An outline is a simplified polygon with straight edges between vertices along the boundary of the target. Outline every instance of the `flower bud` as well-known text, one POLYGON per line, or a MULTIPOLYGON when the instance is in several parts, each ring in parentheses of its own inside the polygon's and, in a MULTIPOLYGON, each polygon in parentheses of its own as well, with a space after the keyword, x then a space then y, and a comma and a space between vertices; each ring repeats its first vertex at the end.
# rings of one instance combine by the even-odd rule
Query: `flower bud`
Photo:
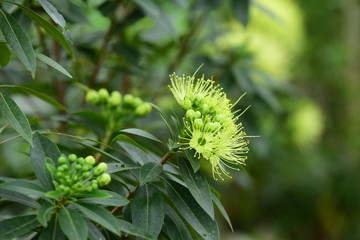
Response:
POLYGON ((145 116, 147 113, 147 109, 145 105, 140 105, 136 107, 135 110, 134 114, 137 116, 145 116))
POLYGON ((81 165, 84 164, 85 161, 84 158, 81 157, 77 159, 77 163, 81 165))
POLYGON ((83 178, 87 178, 90 177, 90 173, 88 172, 84 172, 82 175, 83 178))
POLYGON ((201 103, 202 105, 203 100, 203 96, 199 95, 197 96, 196 96, 193 103, 193 107, 197 108, 200 107, 201 103))
POLYGON ((200 129, 204 126, 203 120, 201 119, 195 119, 194 123, 193 123, 195 128, 200 129))
POLYGON ((86 102, 92 103, 93 104, 97 104, 99 101, 99 95, 97 91, 91 89, 91 90, 88 91, 86 95, 86 102))
POLYGON ((226 119, 226 116, 223 114, 216 114, 215 119, 214 120, 220 123, 224 123, 226 119))
POLYGON ((208 104, 202 104, 200 108, 201 113, 204 115, 206 115, 208 112, 209 114, 210 108, 208 104))
POLYGON ((121 96, 120 92, 116 91, 113 91, 110 96, 108 100, 109 105, 114 107, 119 105, 121 102, 122 94, 121 96))
POLYGON ((94 157, 92 156, 87 156, 85 159, 85 163, 91 166, 93 166, 95 163, 96 162, 94 157))
POLYGON ((186 111, 186 115, 185 116, 187 120, 191 120, 195 118, 195 114, 196 115, 194 110, 190 109, 186 111))
POLYGON ((111 180, 111 176, 109 174, 105 173, 97 177, 97 179, 99 186, 104 186, 110 183, 111 180))
POLYGON ((101 174, 105 172, 108 168, 107 164, 103 162, 102 162, 95 167, 93 172, 96 176, 101 174))
POLYGON ((58 159, 58 164, 60 165, 65 164, 67 159, 66 158, 66 157, 62 155, 62 157, 61 155, 58 159))
POLYGON ((140 98, 136 97, 133 99, 132 105, 136 108, 139 106, 140 106, 144 103, 143 102, 140 98))
POLYGON ((82 167, 81 170, 84 172, 89 171, 92 167, 92 166, 85 163, 82 167))
POLYGON ((63 170, 63 171, 68 169, 70 167, 65 163, 61 165, 61 166, 63 170))
POLYGON ((70 154, 68 157, 69 161, 71 162, 75 162, 77 160, 77 156, 74 154, 70 154))
POLYGON ((202 116, 200 111, 195 111, 195 118, 200 118, 202 116))
POLYGON ((221 124, 219 122, 215 122, 215 123, 210 122, 206 124, 205 128, 206 130, 211 132, 219 130, 221 128, 221 124))
POLYGON ((185 98, 183 102, 182 107, 186 110, 187 110, 191 109, 192 105, 192 103, 190 99, 186 98, 185 98))
POLYGON ((79 164, 78 163, 75 167, 76 170, 80 170, 82 167, 83 166, 79 164))
POLYGON ((124 104, 128 105, 132 105, 134 98, 134 96, 130 94, 126 94, 123 99, 124 103, 124 104))
POLYGON ((59 171, 57 172, 56 173, 56 177, 61 178, 63 175, 63 173, 59 171))
POLYGON ((104 103, 108 101, 109 95, 109 93, 107 89, 103 88, 101 88, 101 90, 100 88, 98 92, 99 96, 99 101, 104 103))

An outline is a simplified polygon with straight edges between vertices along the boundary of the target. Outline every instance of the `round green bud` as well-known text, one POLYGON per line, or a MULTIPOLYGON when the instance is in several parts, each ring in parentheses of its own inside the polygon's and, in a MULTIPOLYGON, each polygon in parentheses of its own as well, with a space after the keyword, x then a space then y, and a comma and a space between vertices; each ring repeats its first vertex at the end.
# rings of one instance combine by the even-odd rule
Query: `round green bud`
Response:
POLYGON ((140 106, 144 103, 143 102, 140 98, 136 97, 133 99, 132 105, 136 108, 139 106, 140 106))
POLYGON ((195 119, 194 123, 193 123, 195 128, 200 129, 204 126, 203 120, 201 119, 195 119))
POLYGON ((82 175, 83 178, 87 178, 90 177, 90 173, 88 172, 84 172, 82 175))
POLYGON ((200 111, 195 111, 195 118, 200 118, 202 116, 200 111))
POLYGON ((191 109, 192 105, 192 103, 190 99, 186 98, 185 98, 183 102, 182 107, 186 110, 187 110, 191 109))
POLYGON ((85 172, 90 170, 92 167, 91 165, 85 164, 83 165, 81 170, 85 172))
POLYGON ((146 106, 147 113, 145 114, 149 114, 152 110, 152 105, 151 104, 146 102, 145 104, 144 102, 145 108, 146 106))
POLYGON ((70 154, 68 157, 69 161, 71 162, 75 162, 77 160, 77 156, 74 154, 70 154))
POLYGON ((95 176, 96 175, 97 176, 105 172, 108 168, 107 164, 103 162, 100 163, 95 167, 93 172, 95 176))
POLYGON ((56 172, 56 177, 61 178, 63 175, 63 173, 59 171, 60 172, 56 172))
POLYGON ((78 164, 75 166, 76 171, 77 170, 78 170, 82 169, 82 165, 78 164))
POLYGON ((78 175, 74 175, 73 178, 74 183, 75 182, 79 180, 79 176, 78 175))
POLYGON ((91 186, 86 186, 86 190, 90 192, 94 190, 93 189, 91 186))
POLYGON ((58 159, 58 164, 61 165, 66 163, 67 161, 66 157, 62 155, 62 157, 61 155, 58 159))
POLYGON ((65 163, 61 165, 61 166, 63 170, 66 170, 70 167, 65 163))
POLYGON ((91 186, 93 189, 94 190, 98 189, 98 184, 94 183, 96 184, 91 184, 91 186))
POLYGON ((187 120, 191 120, 195 118, 195 114, 196 115, 194 110, 190 109, 186 111, 185 117, 187 120))
POLYGON ((146 105, 142 104, 144 105, 140 105, 135 108, 135 110, 134 114, 137 116, 145 116, 148 112, 146 105))
POLYGON ((204 115, 206 115, 208 112, 209 114, 210 108, 208 104, 202 104, 200 108, 201 113, 204 115))
POLYGON ((114 107, 119 105, 121 102, 122 94, 121 96, 120 92, 116 91, 113 91, 110 96, 108 100, 108 103, 109 105, 114 107))
POLYGON ((59 185, 57 189, 59 191, 63 192, 65 190, 65 186, 63 185, 59 185))
POLYGON ((203 96, 199 95, 197 96, 196 96, 193 102, 193 107, 197 108, 200 107, 201 103, 202 105, 203 100, 203 96))
POLYGON ((71 189, 67 186, 65 186, 63 191, 64 193, 68 193, 70 190, 71 189))
POLYGON ((213 119, 216 121, 220 123, 224 123, 226 120, 226 116, 223 114, 216 114, 215 118, 213 119))
POLYGON ((58 167, 57 170, 59 172, 63 172, 64 170, 62 166, 64 165, 62 165, 58 167))
POLYGON ((66 183, 70 185, 72 184, 72 180, 69 178, 70 179, 66 179, 66 183))
POLYGON ((96 161, 94 157, 92 156, 87 156, 85 159, 85 163, 91 166, 93 166, 94 165, 96 161))
POLYGON ((77 159, 77 163, 82 165, 82 163, 83 165, 85 161, 84 158, 81 157, 77 159))
POLYGON ((107 89, 103 88, 102 88, 98 90, 99 97, 99 101, 103 103, 107 102, 109 97, 109 93, 107 89))
POLYGON ((72 186, 73 189, 77 190, 81 189, 82 185, 82 183, 80 182, 77 183, 72 186))
POLYGON ((100 186, 104 186, 110 183, 111 179, 111 176, 109 174, 105 173, 97 177, 98 185, 100 186))
POLYGON ((205 128, 206 130, 211 132, 219 130, 221 128, 221 124, 218 122, 212 123, 214 122, 210 122, 206 124, 205 128))
POLYGON ((126 94, 123 99, 124 104, 129 105, 131 106, 133 102, 134 98, 135 97, 131 94, 126 94))
POLYGON ((88 91, 86 95, 86 102, 92 103, 93 104, 97 104, 99 101, 99 95, 97 91, 91 89, 91 90, 88 91))

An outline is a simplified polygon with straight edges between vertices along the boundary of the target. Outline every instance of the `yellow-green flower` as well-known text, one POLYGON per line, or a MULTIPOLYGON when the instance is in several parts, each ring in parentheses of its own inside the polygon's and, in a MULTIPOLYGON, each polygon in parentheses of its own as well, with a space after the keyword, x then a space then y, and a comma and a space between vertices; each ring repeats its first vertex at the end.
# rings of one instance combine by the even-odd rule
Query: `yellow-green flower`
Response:
POLYGON ((214 80, 206 80, 203 76, 196 80, 194 76, 178 76, 174 74, 170 76, 171 84, 170 89, 180 105, 186 112, 184 120, 184 129, 179 138, 179 144, 181 144, 183 149, 194 149, 196 158, 208 160, 211 165, 214 178, 225 176, 230 177, 229 173, 225 168, 237 169, 236 165, 245 165, 246 155, 248 151, 246 136, 241 123, 237 123, 239 116, 236 116, 231 110, 234 105, 232 105, 226 95, 218 85, 214 85, 214 80))

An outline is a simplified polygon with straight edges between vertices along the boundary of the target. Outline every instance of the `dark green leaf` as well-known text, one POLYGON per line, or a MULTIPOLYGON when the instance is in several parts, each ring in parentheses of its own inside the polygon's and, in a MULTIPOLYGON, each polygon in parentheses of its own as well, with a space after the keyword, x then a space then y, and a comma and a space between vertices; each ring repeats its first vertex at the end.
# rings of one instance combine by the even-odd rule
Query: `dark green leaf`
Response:
POLYGON ((200 168, 200 163, 199 159, 194 156, 194 150, 185 150, 184 152, 186 157, 189 161, 192 167, 194 173, 198 171, 200 168))
POLYGON ((127 133, 139 136, 150 139, 151 140, 164 144, 162 141, 155 136, 147 132, 140 129, 134 128, 130 128, 128 129, 124 129, 119 131, 122 133, 127 133))
POLYGON ((114 173, 119 172, 133 170, 141 168, 139 167, 126 167, 122 164, 118 163, 109 163, 107 164, 108 166, 108 171, 107 169, 106 173, 114 173))
POLYGON ((4 67, 5 66, 8 64, 11 59, 11 51, 7 45, 7 43, 2 41, 0 41, 0 57, 1 55, 0 62, 0 66, 4 67))
POLYGON ((183 186, 178 183, 168 179, 164 180, 167 184, 167 188, 170 198, 184 219, 188 222, 191 227, 205 239, 212 240, 216 240, 220 239, 218 226, 216 222, 210 218, 210 217, 200 206, 193 197, 189 190, 183 186))
POLYGON ((37 214, 37 218, 41 225, 44 225, 42 226, 47 227, 47 224, 50 219, 52 214, 54 210, 54 208, 52 204, 45 202, 38 210, 37 214))
POLYGON ((0 28, 2 31, 5 38, 16 55, 19 59, 24 65, 26 69, 30 71, 33 78, 35 77, 36 63, 35 53, 34 52, 33 47, 29 38, 25 32, 12 16, 11 16, 0 9, 0 28))
POLYGON ((11 239, 20 236, 29 232, 39 225, 39 223, 38 223, 35 215, 28 215, 26 216, 20 216, 9 219, 4 220, 0 222, 0 239, 11 239))
POLYGON ((138 188, 131 203, 131 209, 132 223, 142 228, 156 238, 159 234, 161 230, 163 224, 164 218, 164 202, 162 194, 155 186, 151 185, 145 185, 138 188))
POLYGON ((160 107, 154 104, 151 104, 154 108, 160 115, 165 122, 168 128, 170 133, 171 139, 174 139, 175 136, 174 133, 171 123, 168 117, 163 111, 160 107))
POLYGON ((166 211, 164 226, 163 227, 168 236, 173 240, 185 240, 192 239, 191 235, 186 226, 183 222, 182 220, 172 208, 168 205, 167 204, 165 209, 166 211))
POLYGON ((223 216, 229 225, 232 231, 233 231, 233 228, 230 218, 227 213, 225 209, 218 198, 216 196, 213 192, 212 195, 212 199, 215 204, 220 211, 223 216))
POLYGON ((232 8, 231 8, 234 12, 236 17, 240 20, 240 21, 245 27, 248 23, 249 19, 249 12, 250 0, 232 0, 232 8))
POLYGON ((64 68, 56 62, 50 58, 40 53, 36 53, 36 57, 43 62, 47 64, 56 70, 62 73, 70 78, 72 78, 71 74, 64 68))
POLYGON ((117 222, 117 220, 110 212, 103 208, 93 204, 85 203, 77 203, 79 204, 74 204, 87 218, 101 225, 112 232, 118 235, 119 233, 119 226, 117 222))
POLYGON ((23 194, 13 191, 6 189, 0 187, 0 197, 26 205, 33 208, 39 208, 40 206, 36 201, 29 197, 23 194))
POLYGON ((59 224, 62 231, 69 239, 70 240, 86 240, 87 238, 88 232, 88 228, 86 223, 84 219, 80 214, 73 210, 65 207, 62 207, 59 213, 59 224))
POLYGON ((64 29, 65 29, 65 26, 66 22, 64 18, 51 3, 46 0, 37 0, 43 8, 52 19, 53 21, 64 29))
POLYGON ((18 180, 14 180, 6 182, 1 184, 1 188, 7 189, 9 190, 18 192, 24 194, 37 196, 42 197, 44 197, 46 192, 41 185, 38 184, 33 181, 22 179, 16 179, 18 180))
POLYGON ((40 236, 39 235, 39 240, 66 240, 66 238, 62 231, 61 230, 59 225, 58 218, 56 218, 52 220, 47 227, 42 230, 40 236))
POLYGON ((88 220, 86 220, 86 224, 88 225, 89 234, 87 235, 89 235, 89 239, 92 240, 106 240, 106 238, 97 227, 88 220))
POLYGON ((143 228, 137 226, 129 222, 119 219, 118 218, 119 227, 120 225, 120 230, 128 234, 132 235, 146 239, 150 240, 154 240, 157 238, 152 237, 149 233, 145 232, 143 228))
POLYGON ((182 158, 178 160, 180 171, 187 186, 189 190, 199 205, 203 208, 205 212, 209 214, 209 215, 214 221, 214 209, 211 195, 210 188, 205 178, 201 175, 200 170, 195 173, 194 173, 192 168, 187 160, 183 158, 182 158))
POLYGON ((0 112, 2 115, 17 132, 27 141, 31 144, 32 144, 32 134, 30 125, 27 118, 26 117, 18 106, 11 98, 6 95, 3 95, 0 91, 0 112))
POLYGON ((36 132, 34 135, 33 142, 34 144, 30 151, 31 159, 35 174, 39 180, 46 190, 52 190, 53 188, 52 179, 51 174, 47 171, 46 166, 46 159, 47 157, 51 159, 56 163, 61 154, 56 144, 46 137, 36 132))
POLYGON ((20 4, 19 4, 12 2, 10 3, 15 4, 21 8, 25 14, 46 30, 46 32, 52 36, 55 39, 74 57, 74 53, 73 49, 71 45, 67 39, 62 32, 50 23, 48 22, 38 14, 30 9, 20 4))
MULTIPOLYGON (((119 135, 114 138, 114 139, 125 151, 133 162, 133 164, 139 165, 143 165, 145 163, 150 162, 154 162, 155 160, 151 158, 151 157, 145 148, 130 138, 124 135, 119 135)), ((126 165, 130 165, 129 163, 126 165)))
POLYGON ((96 198, 85 198, 81 199, 82 202, 93 203, 94 203, 106 206, 124 206, 128 204, 129 204, 130 201, 126 198, 119 194, 114 192, 102 190, 105 192, 108 192, 106 193, 112 196, 109 198, 102 199, 96 198))
POLYGON ((157 177, 163 171, 163 167, 161 163, 149 162, 145 164, 140 168, 139 178, 140 182, 140 186, 141 186, 157 177))
POLYGON ((62 105, 52 98, 42 93, 36 91, 32 89, 26 87, 15 85, 0 85, 0 88, 11 88, 16 89, 21 91, 32 95, 52 105, 58 109, 61 110, 67 111, 67 109, 62 105))
POLYGON ((108 191, 100 190, 93 190, 95 191, 87 192, 88 191, 78 192, 74 193, 74 196, 85 198, 98 198, 96 199, 110 198, 112 195, 109 194, 108 191))

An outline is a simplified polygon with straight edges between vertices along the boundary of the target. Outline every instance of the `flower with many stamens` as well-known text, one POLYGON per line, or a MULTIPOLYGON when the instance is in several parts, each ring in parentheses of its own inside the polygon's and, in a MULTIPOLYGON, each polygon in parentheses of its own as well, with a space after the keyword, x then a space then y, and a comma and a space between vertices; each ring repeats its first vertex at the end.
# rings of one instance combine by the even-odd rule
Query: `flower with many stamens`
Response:
POLYGON ((222 174, 230 178, 229 172, 225 168, 237 169, 241 165, 245 164, 248 142, 245 138, 246 134, 241 123, 237 123, 239 116, 236 116, 232 109, 235 104, 231 104, 226 95, 218 85, 215 85, 213 80, 205 79, 204 76, 198 79, 193 76, 177 76, 175 73, 170 76, 171 84, 170 88, 175 98, 180 105, 186 112, 184 120, 184 129, 179 137, 179 143, 183 149, 194 149, 196 158, 208 160, 211 165, 214 178, 217 179, 218 175, 223 180, 222 174))

